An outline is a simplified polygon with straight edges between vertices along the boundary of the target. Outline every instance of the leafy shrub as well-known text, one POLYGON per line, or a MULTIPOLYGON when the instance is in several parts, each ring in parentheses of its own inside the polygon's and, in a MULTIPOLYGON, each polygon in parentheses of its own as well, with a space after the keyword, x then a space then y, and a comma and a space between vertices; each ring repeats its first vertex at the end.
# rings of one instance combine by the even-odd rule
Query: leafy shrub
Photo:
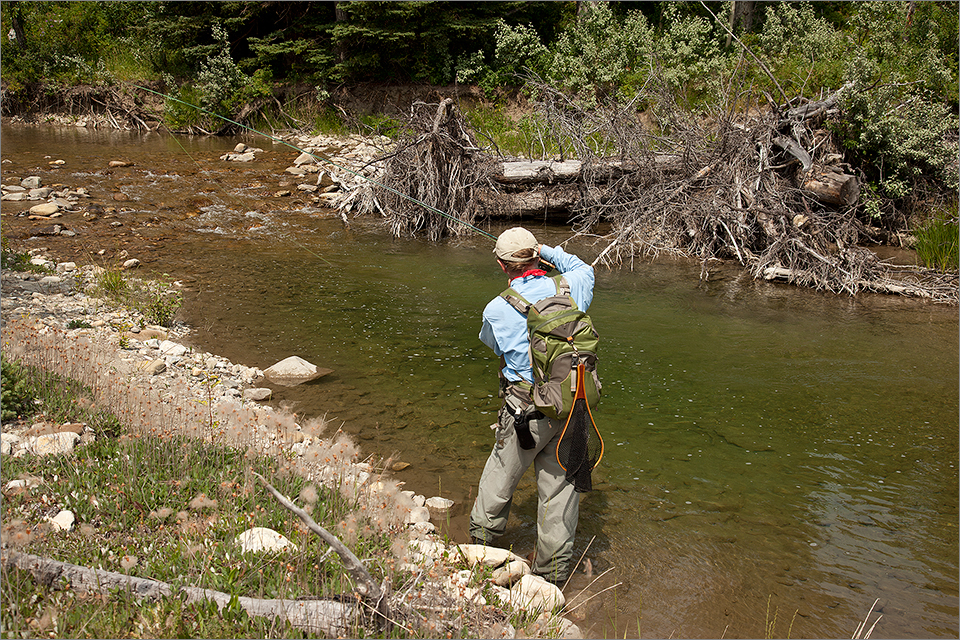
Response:
POLYGON ((647 66, 647 61, 654 57, 655 49, 654 31, 640 11, 630 11, 623 21, 616 19, 607 2, 591 3, 587 14, 572 27, 561 33, 550 60, 547 78, 557 86, 576 94, 588 104, 592 104, 597 97, 617 91, 625 78, 647 66))
POLYGON ((215 55, 208 56, 201 64, 200 72, 198 78, 199 87, 202 95, 202 106, 208 110, 217 113, 230 113, 238 101, 249 80, 231 56, 227 34, 223 27, 218 24, 213 24, 213 35, 220 45, 220 51, 215 55))
POLYGON ((761 32, 757 36, 755 50, 784 88, 791 95, 802 92, 805 86, 816 86, 839 87, 841 83, 842 67, 840 63, 846 54, 848 45, 841 32, 825 19, 815 13, 812 5, 808 3, 775 3, 767 6, 761 32))
MULTIPOLYGON (((832 124, 842 144, 856 160, 880 197, 896 200, 913 196, 917 185, 928 184, 939 190, 956 192, 958 187, 957 148, 956 72, 955 63, 943 55, 936 30, 922 33, 910 26, 907 3, 860 3, 843 36, 849 51, 843 80, 850 90, 844 92, 840 105, 843 110, 843 119, 832 124)), ((937 22, 921 16, 917 18, 935 30, 937 22)))
POLYGON ((714 26, 703 17, 694 15, 681 16, 678 3, 669 3, 666 11, 667 27, 656 41, 654 50, 661 67, 660 71, 669 88, 690 99, 706 93, 717 93, 726 70, 731 64, 721 47, 720 31, 715 31, 714 26))
POLYGON ((957 115, 944 103, 925 91, 903 93, 897 85, 880 86, 871 91, 865 91, 866 74, 876 67, 871 60, 860 59, 850 66, 857 69, 854 87, 841 101, 844 112, 843 121, 835 125, 843 145, 857 156, 868 171, 868 178, 876 182, 882 195, 895 199, 907 196, 918 180, 932 180, 954 192, 958 186, 957 159, 957 115))
POLYGON ((163 285, 159 283, 150 283, 139 292, 140 301, 136 305, 138 309, 150 323, 165 327, 172 326, 174 319, 182 304, 182 295, 178 292, 169 290, 163 285))
POLYGON ((493 97, 501 87, 520 84, 522 75, 528 71, 542 74, 548 55, 548 49, 540 40, 539 36, 531 25, 519 25, 513 26, 500 19, 497 23, 494 37, 495 43, 495 51, 492 65, 486 63, 484 51, 477 51, 463 56, 458 62, 455 71, 457 81, 463 83, 475 82, 488 97, 493 97))
POLYGON ((23 367, 18 364, 0 356, 0 388, 0 420, 5 422, 22 416, 26 417, 33 413, 35 396, 32 386, 25 376, 23 367))

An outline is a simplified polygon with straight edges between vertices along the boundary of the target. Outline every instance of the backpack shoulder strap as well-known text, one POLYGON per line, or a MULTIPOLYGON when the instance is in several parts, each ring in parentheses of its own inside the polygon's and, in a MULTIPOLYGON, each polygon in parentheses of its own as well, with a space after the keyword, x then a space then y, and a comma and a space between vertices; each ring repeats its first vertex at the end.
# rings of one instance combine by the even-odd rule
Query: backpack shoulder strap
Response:
POLYGON ((526 317, 528 314, 531 304, 511 287, 502 292, 499 296, 504 299, 514 308, 520 313, 526 317))
POLYGON ((569 283, 566 278, 562 275, 558 275, 553 277, 557 290, 557 295, 570 295, 571 290, 569 283))

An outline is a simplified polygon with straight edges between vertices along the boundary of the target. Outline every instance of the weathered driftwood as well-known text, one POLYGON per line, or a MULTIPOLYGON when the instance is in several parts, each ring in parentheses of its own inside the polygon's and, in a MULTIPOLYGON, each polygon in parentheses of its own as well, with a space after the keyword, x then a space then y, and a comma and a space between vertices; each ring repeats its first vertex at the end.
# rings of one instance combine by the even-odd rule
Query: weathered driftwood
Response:
POLYGON ((859 181, 855 176, 838 172, 829 168, 821 171, 814 171, 806 177, 802 185, 804 190, 814 195, 820 202, 842 206, 852 206, 858 202, 860 191, 859 181))
MULTIPOLYGON (((501 162, 499 172, 492 174, 491 178, 499 184, 515 186, 581 183, 587 180, 598 182, 609 182, 623 177, 643 173, 645 167, 630 159, 612 158, 593 159, 588 165, 581 160, 569 159, 561 161, 549 160, 514 160, 501 162)), ((653 169, 667 176, 675 177, 682 172, 683 158, 676 154, 653 154, 648 160, 653 169)))
POLYGON ((310 529, 324 540, 340 556, 343 566, 356 583, 356 591, 366 605, 378 614, 378 622, 381 626, 390 624, 389 612, 386 594, 368 572, 362 562, 340 540, 314 521, 310 515, 292 503, 289 499, 279 492, 259 474, 254 472, 255 476, 263 483, 268 490, 282 505, 300 518, 310 529))
MULTIPOLYGON (((213 601, 220 610, 229 605, 235 596, 224 592, 194 587, 177 587, 168 583, 58 561, 7 549, 2 551, 2 565, 5 570, 16 568, 30 573, 38 583, 48 588, 60 588, 68 584, 74 590, 108 596, 117 589, 139 600, 156 600, 173 596, 183 597, 186 603, 213 601)), ((235 600, 250 616, 263 617, 289 622, 294 627, 313 633, 342 638, 355 628, 361 612, 355 603, 324 599, 319 600, 263 599, 240 597, 235 600)))
POLYGON ((793 140, 785 136, 778 136, 772 140, 773 144, 786 152, 801 162, 804 172, 806 172, 813 166, 813 160, 809 153, 793 140))
POLYGON ((958 295, 926 281, 911 284, 909 275, 895 274, 861 243, 872 241, 855 206, 859 201, 860 180, 835 165, 840 149, 829 131, 813 123, 838 111, 839 93, 801 105, 739 111, 722 104, 712 114, 694 116, 675 106, 669 90, 652 83, 627 104, 613 101, 584 108, 551 86, 533 81, 529 85, 542 123, 546 123, 534 148, 564 150, 562 159, 520 160, 485 154, 464 130, 455 110, 447 108, 422 113, 408 128, 413 134, 392 159, 383 184, 425 203, 443 216, 405 202, 393 204, 389 192, 373 190, 385 205, 383 212, 396 236, 426 229, 431 238, 461 233, 469 227, 455 223, 506 217, 572 222, 576 234, 595 237, 601 248, 594 265, 611 265, 662 252, 701 260, 704 272, 710 260, 735 259, 758 278, 782 268, 796 284, 852 294, 864 289, 908 293, 934 286, 934 300, 955 302, 958 295), (636 102, 656 106, 638 117, 636 102), (613 150, 616 155, 599 156, 598 149, 613 150))
POLYGON ((494 175, 493 179, 500 183, 509 184, 548 183, 576 180, 581 178, 582 162, 578 160, 553 161, 549 160, 539 161, 523 161, 503 162, 501 172, 494 175))
POLYGON ((847 84, 837 91, 831 94, 824 99, 816 101, 808 101, 798 106, 791 108, 784 113, 784 117, 780 122, 780 126, 787 126, 793 121, 815 122, 822 118, 827 113, 836 108, 843 93, 852 89, 853 84, 847 84))
MULTIPOLYGON (((632 177, 641 174, 643 168, 636 163, 617 160, 596 160, 587 167, 579 160, 549 161, 524 161, 502 161, 500 172, 490 176, 494 181, 506 187, 502 192, 478 191, 478 197, 487 215, 521 216, 537 213, 560 214, 573 212, 581 201, 578 194, 584 192, 586 183, 605 184, 626 176, 632 177), (581 191, 571 191, 571 185, 576 185, 581 191)), ((782 136, 774 139, 772 143, 802 164, 801 189, 824 204, 843 206, 854 206, 859 201, 860 185, 856 177, 831 168, 817 170, 809 153, 791 139, 782 136)), ((682 157, 675 155, 659 155, 654 157, 655 173, 666 179, 675 178, 682 165, 682 157)), ((638 178, 631 181, 638 185, 646 182, 638 178)))
MULTIPOLYGON (((916 279, 915 283, 904 279, 896 280, 882 277, 868 279, 860 278, 856 282, 859 288, 868 291, 934 300, 940 302, 950 301, 957 286, 957 277, 922 268, 915 268, 910 270, 916 279)), ((780 266, 771 266, 762 270, 762 277, 766 280, 778 280, 788 282, 801 281, 806 276, 802 272, 780 266)))

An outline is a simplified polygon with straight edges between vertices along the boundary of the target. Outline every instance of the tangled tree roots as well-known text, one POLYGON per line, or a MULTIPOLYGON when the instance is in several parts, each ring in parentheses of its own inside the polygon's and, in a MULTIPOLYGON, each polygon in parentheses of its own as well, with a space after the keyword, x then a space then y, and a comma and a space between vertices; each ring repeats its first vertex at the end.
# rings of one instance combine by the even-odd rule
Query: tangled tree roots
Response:
POLYGON ((382 186, 373 187, 375 197, 386 212, 391 230, 395 236, 410 235, 424 230, 431 241, 450 235, 458 235, 469 229, 479 213, 478 195, 493 186, 490 177, 495 161, 483 155, 452 99, 443 99, 439 106, 416 103, 412 106, 407 128, 411 133, 385 161, 386 177, 382 186))

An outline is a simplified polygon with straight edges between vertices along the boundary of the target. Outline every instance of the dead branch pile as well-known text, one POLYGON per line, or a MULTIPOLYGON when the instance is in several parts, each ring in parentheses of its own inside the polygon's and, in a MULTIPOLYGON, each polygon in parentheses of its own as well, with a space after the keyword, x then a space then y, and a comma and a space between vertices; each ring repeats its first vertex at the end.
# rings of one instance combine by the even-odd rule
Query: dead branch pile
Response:
POLYGON ((395 236, 410 235, 424 231, 432 241, 448 235, 458 235, 470 228, 459 221, 472 225, 480 210, 479 196, 491 187, 493 160, 483 154, 453 101, 449 98, 436 105, 413 103, 408 119, 408 129, 413 132, 383 162, 387 178, 383 187, 374 187, 375 199, 387 214, 391 231, 395 236))
POLYGON ((510 159, 483 154, 449 99, 435 109, 420 105, 419 119, 410 118, 411 135, 389 161, 384 184, 414 200, 378 190, 392 231, 397 236, 426 230, 431 239, 462 233, 467 227, 438 215, 414 201, 418 200, 467 222, 505 216, 564 216, 579 235, 594 236, 603 247, 595 263, 614 265, 639 257, 668 253, 700 260, 704 278, 711 260, 736 260, 756 278, 777 279, 823 290, 853 294, 864 290, 924 297, 940 302, 957 302, 957 276, 920 268, 889 265, 861 245, 874 242, 872 231, 855 216, 860 187, 853 169, 843 163, 824 121, 835 114, 838 94, 794 107, 731 110, 696 116, 671 104, 662 94, 649 102, 660 105, 651 122, 642 123, 634 101, 583 108, 546 84, 536 85, 538 120, 544 124, 542 148, 561 148, 560 157, 549 160, 510 159), (429 125, 424 114, 436 113, 429 125))
POLYGON ((704 278, 710 259, 735 259, 757 278, 780 279, 813 288, 852 294, 865 290, 925 297, 940 301, 957 301, 957 277, 919 268, 896 267, 880 262, 874 253, 859 245, 873 241, 866 227, 855 215, 860 186, 850 167, 842 164, 830 133, 820 126, 836 105, 837 95, 792 109, 749 110, 747 114, 720 111, 698 120, 678 108, 662 113, 651 134, 624 106, 579 110, 564 97, 542 84, 540 108, 546 112, 558 138, 571 141, 575 152, 584 159, 583 195, 574 212, 575 230, 584 234, 608 222, 612 228, 598 262, 610 265, 629 257, 667 252, 700 259, 704 278), (615 159, 623 174, 611 180, 611 159, 594 155, 598 134, 605 145, 622 151, 615 159))

